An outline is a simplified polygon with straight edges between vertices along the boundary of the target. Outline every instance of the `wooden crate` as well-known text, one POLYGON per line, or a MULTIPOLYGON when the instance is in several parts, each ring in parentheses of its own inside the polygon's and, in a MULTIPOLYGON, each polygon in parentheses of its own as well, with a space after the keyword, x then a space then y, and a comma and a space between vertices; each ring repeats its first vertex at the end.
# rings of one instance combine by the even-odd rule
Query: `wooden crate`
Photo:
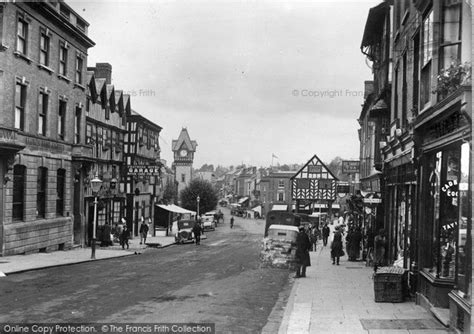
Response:
POLYGON ((403 290, 402 286, 403 278, 403 274, 391 273, 376 273, 374 277, 374 286, 375 302, 403 302, 403 290))

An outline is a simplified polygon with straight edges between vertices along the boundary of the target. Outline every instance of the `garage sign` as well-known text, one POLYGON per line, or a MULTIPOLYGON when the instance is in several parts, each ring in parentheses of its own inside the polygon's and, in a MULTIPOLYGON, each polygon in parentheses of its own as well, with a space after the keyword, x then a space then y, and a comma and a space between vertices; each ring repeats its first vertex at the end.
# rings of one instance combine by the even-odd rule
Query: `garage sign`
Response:
POLYGON ((160 167, 158 166, 144 165, 134 165, 132 166, 127 166, 127 175, 130 176, 159 176, 160 172, 160 167))

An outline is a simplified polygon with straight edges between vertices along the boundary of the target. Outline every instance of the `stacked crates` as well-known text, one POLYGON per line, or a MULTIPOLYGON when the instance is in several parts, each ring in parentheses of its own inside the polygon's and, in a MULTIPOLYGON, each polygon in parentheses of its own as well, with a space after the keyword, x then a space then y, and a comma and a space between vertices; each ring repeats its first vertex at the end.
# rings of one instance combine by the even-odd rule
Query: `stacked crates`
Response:
POLYGON ((374 284, 375 302, 403 302, 403 278, 405 271, 403 268, 395 267, 380 267, 375 274, 374 279, 374 284))

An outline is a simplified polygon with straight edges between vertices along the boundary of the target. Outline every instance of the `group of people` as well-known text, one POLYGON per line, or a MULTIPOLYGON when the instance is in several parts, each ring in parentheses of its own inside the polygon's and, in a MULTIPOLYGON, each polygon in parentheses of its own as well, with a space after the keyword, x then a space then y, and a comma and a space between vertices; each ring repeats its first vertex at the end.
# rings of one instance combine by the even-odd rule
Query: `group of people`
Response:
MULTIPOLYGON (((296 278, 302 277, 306 277, 306 267, 311 265, 309 253, 311 249, 316 250, 316 241, 320 235, 323 241, 323 246, 327 246, 331 230, 327 223, 323 227, 320 234, 317 227, 305 229, 303 225, 299 225, 299 232, 297 237, 295 257, 296 263, 296 278)), ((369 256, 373 256, 374 272, 380 266, 386 265, 385 257, 387 242, 385 232, 382 228, 375 237, 372 233, 367 233, 367 244, 369 256)), ((361 244, 363 240, 363 235, 360 227, 355 225, 351 225, 347 233, 346 239, 346 249, 349 261, 356 261, 360 256, 361 248, 361 244)), ((345 255, 344 251, 343 238, 344 232, 341 225, 335 227, 330 245, 332 265, 340 265, 340 258, 345 255)))
MULTIPOLYGON (((101 229, 101 236, 100 240, 101 242, 100 246, 103 247, 112 246, 114 241, 118 241, 124 250, 126 245, 129 250, 129 240, 131 237, 131 233, 127 225, 125 218, 122 218, 120 224, 115 224, 113 229, 107 221, 101 229)), ((143 216, 140 219, 141 224, 139 229, 140 239, 140 244, 146 243, 149 227, 145 220, 143 216)))

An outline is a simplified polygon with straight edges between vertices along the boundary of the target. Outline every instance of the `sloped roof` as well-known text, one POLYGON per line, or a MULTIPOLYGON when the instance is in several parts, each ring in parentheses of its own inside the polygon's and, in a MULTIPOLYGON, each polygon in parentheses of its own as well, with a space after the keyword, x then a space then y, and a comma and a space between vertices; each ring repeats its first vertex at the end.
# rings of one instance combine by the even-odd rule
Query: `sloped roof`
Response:
POLYGON ((94 103, 96 102, 98 93, 96 83, 95 75, 93 71, 87 71, 86 74, 86 81, 90 96, 91 96, 92 100, 94 103))
POLYGON ((95 85, 99 96, 100 94, 100 93, 106 84, 106 79, 102 78, 96 78, 95 81, 95 85))
POLYGON ((195 152, 197 146, 197 142, 193 140, 191 140, 188 132, 186 128, 182 128, 181 132, 177 140, 172 140, 172 149, 173 151, 177 151, 182 147, 183 143, 190 151, 195 152))
POLYGON ((316 154, 310 159, 309 159, 307 163, 296 173, 290 178, 292 179, 297 178, 299 175, 301 178, 301 174, 309 165, 316 166, 321 166, 322 170, 318 173, 328 173, 334 180, 338 180, 338 179, 326 165, 320 160, 316 154))

